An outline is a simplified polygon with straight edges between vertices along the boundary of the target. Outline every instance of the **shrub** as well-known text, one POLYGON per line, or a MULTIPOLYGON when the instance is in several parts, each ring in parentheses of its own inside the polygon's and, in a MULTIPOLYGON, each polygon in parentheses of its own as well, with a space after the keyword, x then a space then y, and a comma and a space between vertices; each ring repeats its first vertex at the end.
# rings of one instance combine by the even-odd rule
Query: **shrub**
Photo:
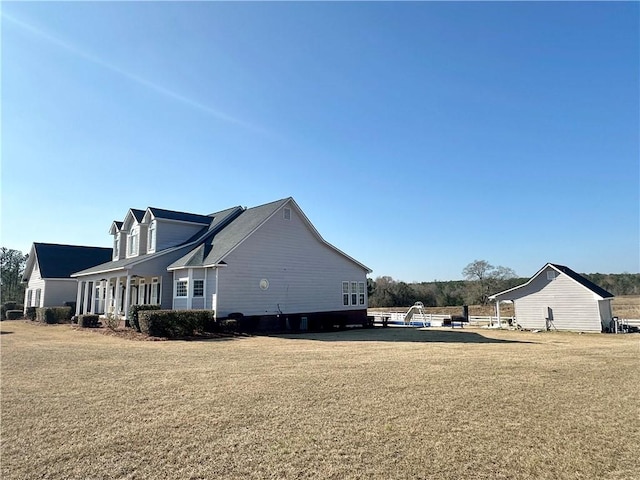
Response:
POLYGON ((41 308, 36 308, 36 319, 37 321, 49 324, 62 323, 70 323, 72 316, 72 312, 71 307, 45 307, 41 308))
POLYGON ((84 328, 95 328, 99 326, 99 315, 87 314, 85 315, 78 315, 78 326, 84 328))
POLYGON ((112 330, 114 330, 118 327, 120 323, 120 319, 119 316, 113 313, 109 313, 105 315, 104 319, 106 327, 112 330))
POLYGON ((25 315, 27 319, 32 320, 32 321, 36 319, 36 311, 37 307, 27 307, 26 310, 25 315))
POLYGON ((214 312, 206 310, 141 310, 138 315, 138 319, 141 332, 151 336, 172 338, 190 336, 195 333, 204 331, 210 323, 214 312))
POLYGON ((154 305, 144 304, 142 305, 132 305, 129 310, 129 320, 128 320, 130 328, 135 328, 139 332, 141 331, 139 321, 139 311, 154 310, 160 310, 160 305, 154 305))
POLYGON ((7 310, 6 313, 6 319, 9 320, 14 320, 18 319, 23 318, 23 311, 21 310, 7 310))
POLYGON ((0 320, 2 320, 8 318, 7 316, 7 312, 11 310, 24 310, 24 306, 19 304, 18 303, 13 301, 3 303, 0 307, 0 320))
POLYGON ((221 319, 218 323, 220 331, 226 333, 234 333, 239 331, 238 319, 232 319, 226 318, 228 319, 221 319))
POLYGON ((75 301, 68 301, 63 304, 66 307, 70 307, 72 311, 72 314, 75 315, 76 309, 76 305, 77 305, 75 301))

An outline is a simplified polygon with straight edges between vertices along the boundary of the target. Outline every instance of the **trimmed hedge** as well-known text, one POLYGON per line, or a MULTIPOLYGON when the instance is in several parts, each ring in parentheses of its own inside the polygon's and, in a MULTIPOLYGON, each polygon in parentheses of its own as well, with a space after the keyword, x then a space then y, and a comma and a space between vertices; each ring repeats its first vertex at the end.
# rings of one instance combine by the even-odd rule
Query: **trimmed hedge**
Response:
POLYGON ((140 327, 139 318, 139 312, 141 311, 156 310, 160 310, 160 305, 142 304, 144 305, 132 305, 129 310, 129 321, 128 319, 129 324, 128 326, 135 329, 139 332, 141 331, 140 327))
POLYGON ((138 319, 141 332, 150 336, 172 338, 191 336, 196 333, 206 331, 213 320, 213 312, 208 310, 141 310, 138 314, 138 319))
POLYGON ((84 328, 95 328, 99 326, 99 315, 87 314, 85 315, 80 315, 76 318, 78 318, 78 326, 84 328))
POLYGON ((18 303, 13 301, 3 303, 0 307, 0 320, 3 320, 8 318, 7 316, 7 312, 11 310, 19 310, 23 311, 24 310, 24 306, 18 303))
POLYGON ((36 320, 40 322, 49 324, 62 323, 70 323, 72 316, 72 311, 71 307, 45 307, 41 308, 36 308, 36 320))
POLYGON ((6 315, 6 319, 9 320, 14 320, 18 319, 23 318, 23 311, 21 310, 7 310, 6 315))
POLYGON ((26 318, 33 321, 36 319, 36 311, 37 307, 27 307, 25 313, 26 318))

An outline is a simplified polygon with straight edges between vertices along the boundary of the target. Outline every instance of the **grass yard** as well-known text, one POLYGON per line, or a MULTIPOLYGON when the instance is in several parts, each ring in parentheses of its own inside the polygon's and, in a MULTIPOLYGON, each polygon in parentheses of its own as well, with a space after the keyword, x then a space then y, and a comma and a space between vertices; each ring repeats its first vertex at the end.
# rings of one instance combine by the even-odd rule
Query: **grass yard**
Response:
POLYGON ((43 326, 21 321, 1 322, 1 478, 6 479, 307 479, 623 479, 640 478, 640 335, 584 335, 556 332, 536 333, 474 329, 382 329, 272 337, 250 337, 203 341, 134 341, 60 325, 43 326))

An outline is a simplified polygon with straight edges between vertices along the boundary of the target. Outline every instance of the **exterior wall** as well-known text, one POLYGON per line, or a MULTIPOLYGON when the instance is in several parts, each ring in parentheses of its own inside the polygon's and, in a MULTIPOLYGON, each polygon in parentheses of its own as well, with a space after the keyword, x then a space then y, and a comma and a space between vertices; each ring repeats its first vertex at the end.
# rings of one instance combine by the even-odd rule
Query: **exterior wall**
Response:
POLYGON ((215 293, 215 291, 209 291, 207 287, 208 279, 205 279, 205 269, 201 268, 186 268, 173 271, 173 281, 172 285, 173 297, 173 308, 177 310, 194 309, 211 309, 211 293, 215 293), (187 297, 175 297, 176 287, 176 282, 180 279, 187 279, 187 297), (202 280, 204 283, 204 291, 203 296, 197 297, 194 296, 194 280, 202 280), (207 301, 207 296, 210 299, 207 301))
POLYGON ((304 313, 317 312, 354 311, 367 309, 366 292, 364 305, 342 306, 342 281, 366 282, 366 270, 336 252, 318 239, 307 226, 297 213, 296 208, 291 208, 291 220, 285 220, 281 209, 223 260, 228 266, 219 269, 218 302, 218 318, 238 311, 246 316, 304 313), (260 287, 262 278, 270 282, 265 290, 260 287))
POLYGON ((62 306, 66 302, 75 301, 77 290, 77 281, 74 279, 43 279, 40 274, 38 262, 36 261, 26 286, 24 303, 25 309, 30 306, 41 307, 62 306), (36 291, 40 289, 40 296, 38 304, 36 304, 36 291), (29 296, 29 291, 31 291, 31 303, 28 302, 29 296))
POLYGON ((65 302, 75 302, 77 293, 77 281, 74 279, 46 279, 46 287, 43 292, 42 306, 50 307, 55 306, 63 306, 65 302))
POLYGON ((186 241, 205 227, 205 225, 197 225, 185 223, 162 221, 162 219, 156 219, 156 251, 160 251, 164 249, 178 245, 181 243, 186 241))
POLYGON ((114 236, 114 240, 113 244, 115 249, 115 239, 119 237, 119 245, 117 255, 114 248, 112 259, 115 260, 120 260, 126 258, 127 246, 127 241, 126 232, 118 231, 114 236))
POLYGON ((138 225, 138 235, 139 240, 138 247, 138 255, 143 255, 147 253, 147 243, 148 225, 138 225))
POLYGON ((601 332, 602 328, 598 298, 595 294, 565 275, 557 272, 549 266, 528 285, 509 294, 508 299, 514 299, 516 322, 525 329, 539 329, 543 330, 547 328, 546 320, 548 308, 551 309, 553 318, 549 329, 591 332, 601 332), (547 280, 547 271, 553 271, 558 276, 553 280, 547 280))
POLYGON ((43 302, 45 290, 45 280, 41 276, 39 269, 39 267, 37 260, 34 265, 25 290, 25 308, 31 306, 39 307, 43 306, 43 302), (39 304, 36 304, 36 292, 39 288, 40 292, 40 299, 39 304), (28 293, 29 289, 32 291, 31 296, 31 304, 27 305, 28 293))

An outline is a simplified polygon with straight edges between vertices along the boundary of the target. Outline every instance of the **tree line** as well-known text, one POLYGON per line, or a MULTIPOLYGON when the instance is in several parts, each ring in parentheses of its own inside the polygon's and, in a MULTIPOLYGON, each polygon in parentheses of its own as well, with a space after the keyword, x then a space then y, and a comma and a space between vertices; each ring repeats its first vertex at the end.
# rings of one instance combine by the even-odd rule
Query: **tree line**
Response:
MULTIPOLYGON (((496 267, 483 260, 477 260, 466 266, 462 273, 466 280, 446 281, 418 282, 409 283, 395 280, 389 276, 382 276, 368 280, 369 306, 373 308, 378 307, 407 307, 419 301, 426 306, 453 306, 487 304, 490 295, 509 289, 527 282, 529 278, 518 277, 512 269, 500 266, 496 267)), ((616 296, 625 295, 640 295, 640 274, 625 273, 619 274, 605 274, 596 273, 581 275, 616 296)))
POLYGON ((28 255, 17 250, 0 247, 0 283, 2 302, 6 302, 11 301, 20 303, 24 300, 25 285, 21 281, 28 255))

